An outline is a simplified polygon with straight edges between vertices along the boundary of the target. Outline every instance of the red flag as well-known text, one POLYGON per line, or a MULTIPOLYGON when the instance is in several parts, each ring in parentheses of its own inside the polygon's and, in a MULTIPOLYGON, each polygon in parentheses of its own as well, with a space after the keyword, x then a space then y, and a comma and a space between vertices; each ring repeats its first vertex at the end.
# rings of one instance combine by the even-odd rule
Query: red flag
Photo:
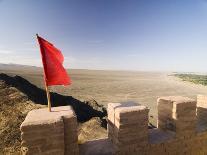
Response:
POLYGON ((67 85, 71 84, 71 82, 70 78, 67 73, 62 64, 63 64, 64 58, 60 50, 59 50, 52 44, 37 35, 38 42, 39 42, 42 59, 42 61, 44 69, 44 73, 45 81, 47 86, 56 85, 67 85))

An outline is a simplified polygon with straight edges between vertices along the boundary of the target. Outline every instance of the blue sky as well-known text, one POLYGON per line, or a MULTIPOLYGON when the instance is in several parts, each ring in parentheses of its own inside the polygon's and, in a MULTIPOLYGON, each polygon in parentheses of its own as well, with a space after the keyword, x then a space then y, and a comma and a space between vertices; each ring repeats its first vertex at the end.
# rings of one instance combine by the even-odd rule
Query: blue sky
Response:
POLYGON ((64 65, 68 68, 103 69, 122 70, 166 71, 184 71, 207 72, 207 0, 107 0, 32 0, 20 0, 16 1, 10 0, 0 0, 0 63, 14 63, 28 65, 42 66, 40 57, 39 48, 35 36, 36 33, 51 42, 60 49, 65 57, 64 65))

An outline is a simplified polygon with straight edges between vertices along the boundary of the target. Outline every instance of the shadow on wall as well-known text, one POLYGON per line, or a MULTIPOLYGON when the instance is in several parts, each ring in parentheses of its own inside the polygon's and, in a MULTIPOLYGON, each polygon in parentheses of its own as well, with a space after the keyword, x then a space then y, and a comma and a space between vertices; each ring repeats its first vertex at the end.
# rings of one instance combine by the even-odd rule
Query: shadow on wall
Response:
MULTIPOLYGON (((105 117, 107 116, 107 112, 105 108, 101 105, 98 104, 95 100, 85 101, 83 102, 74 98, 71 96, 65 96, 55 93, 51 92, 51 101, 52 106, 64 106, 68 105, 72 106, 77 116, 78 121, 82 123, 87 121, 93 117, 99 117, 102 121, 102 126, 106 128, 107 125, 105 117)), ((20 76, 16 76, 12 77, 2 73, 0 75, 0 80, 4 80, 6 84, 16 88, 28 96, 28 98, 36 104, 48 105, 47 104, 47 99, 45 90, 39 88, 20 76)))

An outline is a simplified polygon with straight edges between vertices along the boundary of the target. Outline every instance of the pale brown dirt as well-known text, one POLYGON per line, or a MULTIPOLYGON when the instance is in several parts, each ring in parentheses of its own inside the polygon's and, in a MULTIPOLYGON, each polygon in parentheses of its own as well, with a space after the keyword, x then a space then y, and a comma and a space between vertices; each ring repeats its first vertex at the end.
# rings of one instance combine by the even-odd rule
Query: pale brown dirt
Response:
MULTIPOLYGON (((78 112, 78 110, 84 104, 98 104, 106 106, 108 102, 119 102, 134 101, 150 108, 150 121, 156 126, 157 111, 156 102, 158 97, 163 96, 185 96, 196 99, 197 94, 202 94, 207 95, 207 87, 184 82, 172 76, 167 76, 172 73, 148 72, 139 72, 117 71, 103 71, 81 70, 68 70, 73 82, 71 86, 67 87, 57 86, 51 88, 51 91, 59 93, 60 96, 54 94, 54 98, 59 96, 62 102, 67 100, 69 95, 73 97, 74 105, 78 102, 78 107, 76 107, 76 113, 77 111, 82 122, 79 129, 79 142, 81 143, 85 141, 106 136, 106 130, 102 128, 103 124, 103 121, 101 117, 97 118, 97 110, 102 109, 102 107, 97 106, 94 114, 94 110, 92 109, 93 118, 85 112, 81 113, 84 109, 78 112), (91 137, 89 131, 93 132, 95 131, 98 133, 91 137), (93 102, 83 102, 89 100, 93 102)), ((0 152, 4 149, 12 151, 18 150, 20 143, 20 134, 19 127, 26 115, 26 113, 32 109, 44 106, 33 102, 23 93, 14 87, 6 85, 1 81, 0 90, 0 152)), ((12 67, 2 68, 0 66, 0 73, 5 73, 12 76, 18 75, 26 79, 31 83, 40 88, 44 88, 41 68, 31 67, 21 67, 15 68, 13 65, 12 67)))
MULTIPOLYGON (((17 76, 12 77, 5 74, 0 74, 0 140, 0 154, 20 154, 20 147, 21 142, 20 133, 20 125, 24 120, 27 114, 30 110, 45 107, 46 98, 45 91, 33 85, 26 80, 21 77, 17 76)), ((51 97, 52 105, 56 106, 61 105, 71 105, 75 111, 79 124, 79 137, 80 141, 84 142, 89 139, 106 137, 106 109, 102 106, 98 104, 95 100, 91 100, 82 102, 70 96, 64 96, 55 93, 51 93, 51 97), (95 129, 91 129, 96 127, 96 134, 92 134, 88 132, 94 132, 95 129)))
POLYGON ((8 86, 4 81, 0 80, 0 140, 0 155, 1 153, 8 154, 18 154, 18 153, 20 149, 20 141, 21 143, 20 136, 20 132, 19 128, 24 119, 26 115, 30 110, 42 107, 41 105, 37 105, 28 100, 28 97, 16 89, 16 88, 8 86))
POLYGON ((79 134, 78 139, 79 144, 82 144, 88 141, 96 139, 105 138, 106 138, 107 132, 107 130, 100 126, 102 126, 102 123, 100 119, 101 118, 95 117, 93 118, 88 121, 84 123, 79 126, 79 134))
MULTIPOLYGON (((197 94, 202 94, 207 95, 207 87, 186 82, 184 82, 172 76, 167 76, 173 73, 159 72, 154 72, 112 71, 90 70, 71 70, 73 69, 67 71, 70 75, 72 80, 72 85, 67 87, 57 86, 51 88, 51 92, 52 91, 68 96, 72 96, 77 99, 82 101, 94 99, 97 103, 105 106, 106 107, 109 102, 120 102, 133 101, 146 106, 150 108, 150 121, 156 126, 157 112, 157 98, 163 96, 184 96, 196 99, 197 94)), ((7 67, 6 70, 0 68, 0 72, 4 72, 13 75, 19 75, 30 81, 30 82, 39 87, 44 89, 43 79, 42 72, 41 68, 33 67, 18 67, 18 71, 13 67, 7 67)))

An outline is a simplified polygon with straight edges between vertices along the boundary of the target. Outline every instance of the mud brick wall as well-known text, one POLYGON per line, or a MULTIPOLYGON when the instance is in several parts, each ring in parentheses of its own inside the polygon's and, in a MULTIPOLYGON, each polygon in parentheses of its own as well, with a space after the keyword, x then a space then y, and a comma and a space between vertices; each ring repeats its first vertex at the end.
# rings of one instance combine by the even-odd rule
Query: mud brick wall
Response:
POLYGON ((168 97, 163 97, 158 99, 158 128, 165 130, 170 130, 176 132, 176 136, 187 136, 193 134, 195 134, 196 126, 196 101, 193 100, 185 97, 179 97, 172 96, 168 97))
POLYGON ((157 128, 153 129, 147 129, 148 117, 148 110, 145 106, 129 105, 123 105, 119 103, 108 103, 108 136, 114 148, 113 154, 122 155, 188 155, 203 155, 207 154, 207 126, 199 123, 199 117, 196 116, 196 110, 198 116, 199 116, 206 121, 207 117, 203 117, 205 113, 198 114, 200 111, 196 108, 202 107, 204 111, 207 109, 207 97, 201 96, 201 94, 198 98, 198 103, 190 98, 177 96, 162 97, 158 99, 158 124, 157 128))
MULTIPOLYGON (((189 155, 203 155, 207 154, 207 96, 198 95, 197 102, 189 98, 185 97, 176 96, 162 97, 157 100, 158 112, 158 119, 157 128, 152 129, 148 129, 148 117, 149 109, 144 106, 138 105, 134 103, 108 103, 108 137, 106 140, 110 142, 108 145, 112 151, 108 152, 108 155, 189 155)), ((48 109, 41 109, 30 111, 21 126, 22 146, 22 154, 47 155, 75 155, 79 154, 79 149, 77 135, 77 122, 76 117, 71 107, 67 106, 62 107, 56 107, 52 109, 52 112, 48 112, 48 109)), ((103 153, 103 148, 107 149, 107 148, 99 146, 103 153)), ((93 148, 90 154, 93 154, 93 148)))
POLYGON ((207 118, 206 120, 207 116, 207 96, 199 95, 197 97, 197 113, 198 123, 202 125, 206 125, 207 123, 207 118))
POLYGON ((22 144, 22 154, 41 155, 47 154, 50 155, 76 155, 78 154, 77 133, 77 122, 75 114, 70 106, 64 106, 52 108, 52 112, 48 112, 48 108, 34 110, 30 111, 27 116, 25 120, 22 124, 20 128, 21 132, 22 144))
POLYGON ((145 106, 141 106, 125 104, 115 103, 116 104, 110 103, 108 105, 108 135, 114 146, 114 153, 117 154, 128 154, 130 150, 131 151, 134 151, 134 148, 142 148, 146 146, 148 142, 148 114, 149 110, 145 106))

